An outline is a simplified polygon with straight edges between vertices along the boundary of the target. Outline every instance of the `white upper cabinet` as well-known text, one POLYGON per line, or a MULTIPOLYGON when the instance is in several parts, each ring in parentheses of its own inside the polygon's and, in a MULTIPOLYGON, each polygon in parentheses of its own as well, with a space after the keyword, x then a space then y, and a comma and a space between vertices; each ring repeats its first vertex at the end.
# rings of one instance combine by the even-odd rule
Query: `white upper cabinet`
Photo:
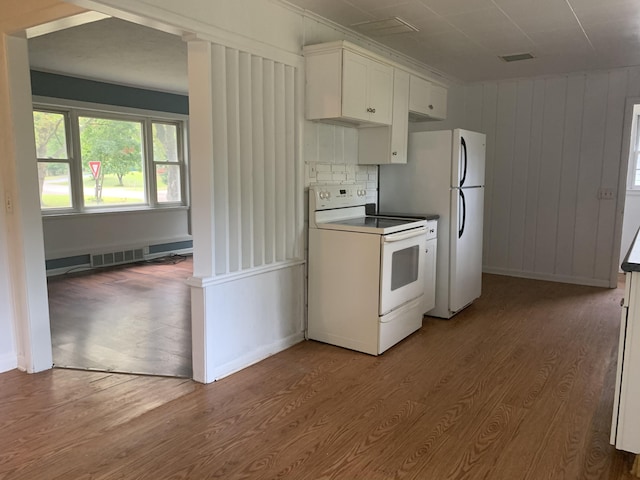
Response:
POLYGON ((442 120, 446 118, 447 114, 447 88, 434 84, 415 75, 411 75, 410 79, 409 100, 409 106, 410 118, 412 121, 435 120, 442 120))
POLYGON ((361 51, 351 50, 347 42, 332 42, 334 43, 309 46, 304 48, 306 60, 306 89, 305 102, 306 118, 310 120, 331 120, 360 125, 390 125, 392 121, 393 91, 393 67, 369 57, 361 51))
POLYGON ((363 164, 376 164, 407 163, 408 127, 409 80, 410 74, 400 69, 395 69, 394 73, 392 119, 392 125, 372 128, 360 129, 359 134, 358 163, 363 164))

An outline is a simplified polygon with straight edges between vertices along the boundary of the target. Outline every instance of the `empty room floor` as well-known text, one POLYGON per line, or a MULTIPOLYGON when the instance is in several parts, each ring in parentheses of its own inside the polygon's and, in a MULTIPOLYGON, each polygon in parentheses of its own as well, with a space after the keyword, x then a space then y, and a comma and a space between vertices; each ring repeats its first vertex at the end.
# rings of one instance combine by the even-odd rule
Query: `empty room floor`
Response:
POLYGON ((192 257, 173 256, 165 259, 89 272, 78 273, 49 278, 48 285, 54 366, 117 372, 173 376, 192 378, 190 292, 185 282, 192 274, 192 257))
POLYGON ((482 299, 449 321, 426 318, 421 329, 377 358, 309 340, 210 385, 201 385, 189 380, 56 369, 31 376, 15 370, 0 375, 0 478, 15 480, 42 478, 112 478, 135 479, 179 478, 262 479, 448 479, 535 480, 544 479, 629 480, 634 455, 618 451, 609 444, 622 288, 612 290, 490 275, 485 275, 482 299))

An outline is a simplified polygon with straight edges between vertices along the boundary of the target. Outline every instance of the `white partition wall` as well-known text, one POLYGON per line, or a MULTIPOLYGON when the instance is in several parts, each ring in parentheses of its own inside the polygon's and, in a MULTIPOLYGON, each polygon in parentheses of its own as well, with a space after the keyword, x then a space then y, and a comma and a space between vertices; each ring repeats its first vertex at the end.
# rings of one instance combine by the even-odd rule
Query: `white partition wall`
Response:
POLYGON ((291 65, 203 40, 189 41, 189 59, 192 193, 193 197, 194 273, 192 280, 194 378, 204 382, 212 381, 303 339, 304 283, 302 220, 302 188, 297 150, 299 65, 291 65))

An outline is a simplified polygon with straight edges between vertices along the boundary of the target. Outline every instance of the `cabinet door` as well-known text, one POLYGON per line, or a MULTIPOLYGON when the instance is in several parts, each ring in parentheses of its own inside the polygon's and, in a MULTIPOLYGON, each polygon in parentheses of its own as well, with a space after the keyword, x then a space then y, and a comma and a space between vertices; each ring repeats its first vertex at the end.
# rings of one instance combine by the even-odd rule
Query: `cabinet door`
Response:
POLYGON ((343 51, 342 108, 342 116, 368 121, 370 118, 370 113, 367 109, 372 108, 368 103, 367 85, 368 81, 369 60, 366 58, 349 51, 343 51))
POLYGON ((434 119, 446 119, 447 113, 447 89, 441 86, 432 84, 430 91, 429 116, 434 119))
POLYGON ((410 87, 409 110, 423 114, 428 114, 430 110, 429 108, 430 102, 431 83, 421 78, 411 74, 410 81, 410 87))
POLYGON ((394 68, 372 60, 371 59, 369 64, 368 91, 368 101, 371 112, 370 120, 380 124, 390 125, 392 121, 393 93, 394 83, 394 68))
POLYGON ((393 100, 393 109, 391 133, 391 142, 390 163, 407 163, 408 125, 409 82, 410 74, 401 70, 396 69, 394 73, 393 100))
POLYGON ((427 312, 433 309, 435 306, 436 276, 437 239, 429 239, 426 244, 425 267, 425 286, 423 311, 427 312))

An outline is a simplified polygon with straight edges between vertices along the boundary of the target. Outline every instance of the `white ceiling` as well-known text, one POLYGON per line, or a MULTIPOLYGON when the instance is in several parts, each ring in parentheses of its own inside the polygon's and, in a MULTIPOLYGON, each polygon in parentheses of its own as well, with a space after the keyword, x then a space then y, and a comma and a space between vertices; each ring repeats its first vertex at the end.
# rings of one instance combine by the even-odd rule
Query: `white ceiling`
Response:
MULTIPOLYGON (((373 37, 376 41, 417 60, 453 78, 468 82, 571 72, 625 66, 640 65, 640 0, 287 0, 292 4, 315 13, 345 27, 358 23, 397 16, 418 28, 418 32, 373 37), (530 51, 536 58, 507 64, 497 56, 530 51)), ((187 93, 187 62, 186 45, 179 37, 115 19, 107 19, 41 36, 28 40, 32 68, 180 93, 187 93)))
POLYGON ((187 44, 178 36, 145 27, 113 18, 108 18, 29 39, 29 50, 30 64, 33 69, 126 85, 184 94, 188 93, 187 68, 187 44))
POLYGON ((419 32, 376 37, 377 41, 451 76, 469 82, 627 66, 640 64, 640 0, 287 0, 291 3, 347 27, 356 23, 398 16, 419 29, 419 32), (513 63, 504 63, 498 55, 531 52, 537 58, 513 63))

